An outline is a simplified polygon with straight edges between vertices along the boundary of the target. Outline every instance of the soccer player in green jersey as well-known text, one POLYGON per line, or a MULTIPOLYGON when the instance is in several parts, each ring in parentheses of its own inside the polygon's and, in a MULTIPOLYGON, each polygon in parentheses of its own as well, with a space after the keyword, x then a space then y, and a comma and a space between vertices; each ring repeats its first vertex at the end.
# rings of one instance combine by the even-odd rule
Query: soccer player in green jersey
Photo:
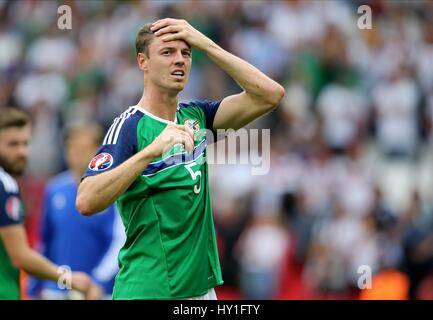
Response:
POLYGON ((104 209, 116 201, 125 229, 127 239, 119 255, 120 269, 116 279, 113 295, 113 299, 173 299, 196 298, 217 299, 213 287, 223 283, 218 256, 212 213, 206 158, 206 136, 200 133, 202 129, 237 129, 275 108, 284 95, 283 87, 245 61, 224 50, 185 21, 166 18, 140 28, 136 38, 137 63, 144 75, 144 93, 137 105, 128 108, 114 120, 95 158, 91 161, 78 190, 77 207, 83 215, 91 215, 104 209), (220 101, 194 101, 187 103, 179 103, 178 96, 187 83, 192 61, 191 48, 201 50, 239 84, 244 92, 224 98, 220 101))
POLYGON ((94 285, 87 274, 80 272, 71 272, 66 269, 60 269, 29 246, 23 224, 23 207, 18 185, 15 179, 23 173, 27 161, 28 147, 30 136, 30 120, 26 114, 16 109, 8 108, 0 108, 0 300, 11 300, 20 299, 20 289, 19 270, 21 269, 34 276, 43 279, 60 282, 66 288, 70 279, 71 288, 84 293, 86 297, 91 299, 100 297, 102 292, 98 285, 94 285))

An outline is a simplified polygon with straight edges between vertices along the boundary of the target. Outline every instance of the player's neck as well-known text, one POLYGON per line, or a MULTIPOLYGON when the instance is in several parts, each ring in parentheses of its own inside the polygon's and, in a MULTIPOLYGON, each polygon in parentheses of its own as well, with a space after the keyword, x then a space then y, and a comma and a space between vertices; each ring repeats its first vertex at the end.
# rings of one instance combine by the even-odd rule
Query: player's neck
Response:
POLYGON ((175 95, 164 92, 155 88, 146 88, 146 89, 137 105, 141 107, 147 111, 158 117, 169 121, 173 121, 175 119, 176 111, 178 104, 178 94, 175 95))

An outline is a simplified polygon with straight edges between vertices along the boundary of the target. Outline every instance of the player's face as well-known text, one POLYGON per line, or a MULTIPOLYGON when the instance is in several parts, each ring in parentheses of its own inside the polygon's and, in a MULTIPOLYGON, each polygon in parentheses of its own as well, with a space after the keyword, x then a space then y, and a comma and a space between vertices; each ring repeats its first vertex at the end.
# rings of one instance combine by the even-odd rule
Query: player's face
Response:
POLYGON ((149 57, 147 60, 147 64, 146 77, 148 77, 150 81, 159 87, 167 90, 172 91, 176 94, 185 88, 188 79, 192 61, 191 50, 187 43, 181 40, 176 40, 167 42, 163 42, 159 37, 155 37, 149 47, 149 57))
POLYGON ((27 162, 29 148, 30 132, 30 126, 25 126, 23 127, 12 127, 4 129, 0 131, 0 165, 4 170, 12 175, 19 176, 24 172, 27 162))
POLYGON ((65 145, 66 147, 66 160, 68 165, 70 169, 80 175, 84 173, 87 166, 92 158, 95 154, 97 150, 98 146, 92 136, 86 133, 82 132, 83 133, 76 133, 68 138, 65 145))

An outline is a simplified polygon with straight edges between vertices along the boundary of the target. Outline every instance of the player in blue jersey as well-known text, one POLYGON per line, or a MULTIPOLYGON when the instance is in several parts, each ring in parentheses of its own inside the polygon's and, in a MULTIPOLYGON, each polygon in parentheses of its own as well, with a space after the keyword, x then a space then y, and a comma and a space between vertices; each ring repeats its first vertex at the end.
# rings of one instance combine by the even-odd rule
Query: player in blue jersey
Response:
MULTIPOLYGON (((118 270, 117 255, 125 239, 123 226, 115 206, 111 206, 98 215, 90 219, 82 216, 78 213, 75 204, 77 190, 80 179, 102 140, 104 133, 102 128, 95 123, 79 122, 68 127, 64 136, 65 159, 69 169, 50 180, 45 191, 43 211, 41 226, 41 236, 42 254, 56 264, 69 266, 72 270, 82 271, 91 275, 95 282, 99 283, 104 288, 104 296, 111 299, 115 276, 118 270)), ((69 291, 60 288, 54 283, 33 278, 29 286, 29 295, 46 299, 74 299, 79 297, 69 291)))
POLYGON ((36 277, 56 282, 59 286, 80 291, 88 298, 99 298, 100 294, 99 286, 95 285, 87 274, 80 272, 72 272, 66 269, 60 268, 34 250, 29 246, 23 224, 24 214, 24 208, 16 178, 20 176, 24 171, 27 161, 30 132, 30 120, 26 114, 16 109, 0 107, 0 300, 20 299, 21 295, 20 286, 20 269, 36 277))

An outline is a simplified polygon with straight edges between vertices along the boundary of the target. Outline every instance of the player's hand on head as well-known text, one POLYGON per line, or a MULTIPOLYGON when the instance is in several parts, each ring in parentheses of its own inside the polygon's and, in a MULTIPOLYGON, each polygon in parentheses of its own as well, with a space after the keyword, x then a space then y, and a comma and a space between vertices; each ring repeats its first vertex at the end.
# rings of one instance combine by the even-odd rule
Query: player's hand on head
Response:
POLYGON ((151 29, 157 37, 161 37, 162 41, 184 40, 191 46, 203 50, 213 42, 207 37, 190 25, 186 20, 180 19, 165 18, 156 21, 152 24, 151 29))
POLYGON ((192 130, 186 125, 169 124, 153 142, 151 145, 155 157, 160 156, 164 154, 170 150, 174 145, 179 144, 183 144, 187 152, 191 152, 194 147, 194 134, 192 130))

